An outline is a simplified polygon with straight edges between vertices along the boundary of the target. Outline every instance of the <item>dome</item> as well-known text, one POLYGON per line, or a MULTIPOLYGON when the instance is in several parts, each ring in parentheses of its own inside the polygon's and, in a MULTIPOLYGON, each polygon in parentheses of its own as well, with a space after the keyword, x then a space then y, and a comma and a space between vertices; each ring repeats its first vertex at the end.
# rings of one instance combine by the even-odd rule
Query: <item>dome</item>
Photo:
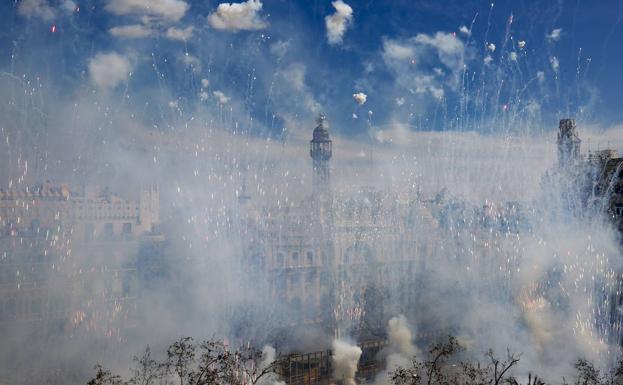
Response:
POLYGON ((320 114, 317 120, 317 125, 313 132, 313 142, 326 142, 330 141, 327 122, 326 123, 326 118, 324 114, 320 114))

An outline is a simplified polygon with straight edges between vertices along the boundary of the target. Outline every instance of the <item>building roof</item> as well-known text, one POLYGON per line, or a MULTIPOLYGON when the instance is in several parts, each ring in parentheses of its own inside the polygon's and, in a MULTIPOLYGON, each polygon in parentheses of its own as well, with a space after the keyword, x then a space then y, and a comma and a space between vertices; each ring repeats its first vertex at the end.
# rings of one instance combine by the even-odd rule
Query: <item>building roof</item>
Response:
POLYGON ((313 132, 313 137, 312 142, 329 142, 330 138, 328 129, 328 125, 326 121, 326 118, 324 114, 320 114, 317 120, 317 125, 313 132))

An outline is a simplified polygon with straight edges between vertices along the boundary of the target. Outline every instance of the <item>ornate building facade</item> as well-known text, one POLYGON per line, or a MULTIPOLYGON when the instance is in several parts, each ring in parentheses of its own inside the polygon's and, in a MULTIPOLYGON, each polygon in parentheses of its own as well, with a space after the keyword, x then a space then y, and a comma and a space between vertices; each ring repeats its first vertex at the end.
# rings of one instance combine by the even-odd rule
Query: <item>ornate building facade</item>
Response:
POLYGON ((134 262, 142 242, 156 239, 159 219, 159 193, 157 185, 142 188, 136 200, 124 199, 114 193, 86 188, 82 193, 71 192, 67 185, 46 182, 23 190, 0 190, 0 330, 40 331, 41 335, 47 335, 46 330, 95 333, 107 337, 121 337, 121 329, 130 325, 135 302, 136 270, 134 262))
MULTIPOLYGON (((254 238, 260 240, 251 253, 262 262, 253 266, 266 272, 272 297, 290 311, 290 324, 309 325, 320 325, 328 331, 339 334, 341 329, 353 331, 362 338, 369 338, 385 329, 387 314, 386 307, 413 308, 416 298, 399 298, 398 294, 417 290, 405 290, 406 286, 415 286, 433 244, 433 231, 437 225, 429 210, 415 197, 403 199, 392 194, 370 189, 360 189, 356 194, 342 195, 331 187, 331 160, 333 148, 326 117, 320 114, 310 142, 313 173, 313 185, 311 193, 299 201, 282 207, 273 206, 257 208, 254 213, 261 212, 252 225, 258 233, 254 238)), ((253 200, 245 200, 245 204, 254 205, 253 200)))

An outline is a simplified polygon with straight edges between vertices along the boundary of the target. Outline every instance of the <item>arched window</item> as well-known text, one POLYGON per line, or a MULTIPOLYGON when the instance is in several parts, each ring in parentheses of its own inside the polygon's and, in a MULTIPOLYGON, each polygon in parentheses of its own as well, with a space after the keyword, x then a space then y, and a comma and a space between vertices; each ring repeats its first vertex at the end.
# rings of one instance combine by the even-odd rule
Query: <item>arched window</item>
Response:
POLYGON ((278 267, 283 267, 284 265, 285 258, 283 253, 279 253, 277 254, 276 265, 278 267))
POLYGON ((292 266, 298 266, 300 265, 299 254, 298 252, 293 252, 292 255, 292 266))
POLYGON ((353 245, 347 248, 344 254, 343 258, 344 264, 373 263, 375 260, 374 254, 370 246, 363 242, 356 241, 353 245))

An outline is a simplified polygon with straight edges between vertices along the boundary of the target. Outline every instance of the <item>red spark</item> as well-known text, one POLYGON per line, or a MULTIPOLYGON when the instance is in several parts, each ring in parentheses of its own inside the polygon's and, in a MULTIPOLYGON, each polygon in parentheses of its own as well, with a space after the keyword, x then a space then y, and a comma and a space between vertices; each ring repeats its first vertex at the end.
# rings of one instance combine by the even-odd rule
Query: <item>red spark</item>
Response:
POLYGON ((57 25, 53 24, 50 29, 51 33, 55 33, 56 31, 56 26, 57 25))

